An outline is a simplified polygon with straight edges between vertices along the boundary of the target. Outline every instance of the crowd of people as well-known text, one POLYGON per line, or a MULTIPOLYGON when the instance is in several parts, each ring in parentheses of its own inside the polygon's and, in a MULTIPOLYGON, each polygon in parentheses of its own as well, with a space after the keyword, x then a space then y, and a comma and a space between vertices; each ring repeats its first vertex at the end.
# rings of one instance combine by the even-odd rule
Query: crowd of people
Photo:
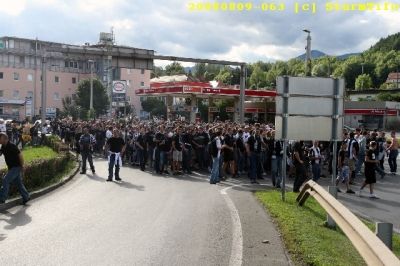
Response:
MULTIPOLYGON (((50 126, 53 132, 58 135, 73 149, 82 154, 83 164, 81 173, 86 173, 86 159, 94 172, 91 154, 108 157, 111 168, 116 167, 116 180, 120 179, 119 174, 119 166, 126 165, 138 166, 142 171, 148 170, 160 175, 173 175, 190 174, 195 170, 210 174, 210 183, 215 184, 228 178, 248 177, 252 183, 258 183, 258 180, 270 177, 273 186, 280 188, 282 179, 282 156, 287 155, 287 175, 294 178, 293 191, 298 192, 303 184, 308 178, 318 182, 321 177, 332 173, 333 151, 333 142, 303 141, 289 142, 288 149, 284 152, 282 141, 275 139, 275 132, 273 124, 242 124, 231 122, 198 123, 192 124, 179 121, 131 121, 99 120, 76 122, 65 119, 51 122, 50 126)), ((373 185, 376 181, 375 171, 383 178, 385 174, 384 161, 388 159, 391 174, 396 174, 397 168, 398 143, 394 131, 389 138, 382 132, 357 129, 353 133, 343 129, 343 140, 337 143, 337 185, 345 183, 347 193, 355 193, 351 188, 357 176, 361 175, 361 170, 364 169, 365 183, 362 188, 370 184, 370 196, 377 198, 373 191, 373 185)), ((113 177, 110 170, 109 179, 113 177)))
MULTIPOLYGON (((344 129, 342 138, 340 142, 298 141, 290 141, 285 152, 283 142, 275 139, 275 132, 273 124, 241 124, 232 122, 188 123, 180 121, 99 120, 85 121, 74 121, 67 119, 48 121, 42 126, 40 122, 30 123, 6 122, 0 119, 0 133, 7 147, 18 147, 18 145, 40 145, 48 133, 57 134, 62 140, 82 158, 81 174, 86 174, 88 161, 91 170, 94 175, 93 154, 107 158, 109 164, 107 181, 120 180, 119 171, 122 165, 138 166, 142 171, 148 170, 159 175, 172 175, 191 174, 193 169, 210 175, 209 184, 218 184, 222 179, 247 177, 254 185, 260 180, 270 176, 273 187, 281 188, 283 160, 285 155, 287 160, 286 169, 288 176, 294 178, 293 191, 297 193, 308 178, 318 183, 321 177, 332 175, 334 158, 337 162, 337 175, 336 184, 339 193, 341 182, 346 186, 346 193, 356 193, 350 188, 355 184, 354 180, 364 172, 364 179, 358 193, 362 196, 364 187, 369 186, 370 198, 377 198, 373 189, 376 182, 376 171, 383 179, 386 174, 384 167, 385 158, 387 158, 391 174, 395 175, 397 171, 397 161, 399 142, 394 131, 387 137, 384 132, 357 129, 353 132, 344 129), (337 150, 337 157, 333 158, 335 146, 337 150)), ((19 156, 18 152, 9 152, 8 157, 19 156)), ((29 196, 22 190, 26 202, 29 196)), ((5 155, 9 151, 2 147, 5 155)))

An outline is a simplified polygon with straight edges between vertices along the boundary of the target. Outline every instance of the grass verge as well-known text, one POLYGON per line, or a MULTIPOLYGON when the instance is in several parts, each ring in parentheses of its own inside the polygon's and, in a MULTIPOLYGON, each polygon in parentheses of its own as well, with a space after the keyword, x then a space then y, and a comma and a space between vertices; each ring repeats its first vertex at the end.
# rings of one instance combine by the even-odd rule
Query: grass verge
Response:
MULTIPOLYGON (((347 237, 343 233, 340 229, 336 230, 325 227, 326 213, 322 207, 312 198, 308 199, 306 203, 303 207, 299 207, 296 202, 297 193, 286 193, 286 202, 282 202, 280 192, 276 191, 261 191, 256 193, 256 196, 267 209, 276 222, 280 230, 287 248, 291 254, 294 262, 299 265, 367 265, 347 237)), ((400 235, 395 235, 393 241, 393 247, 395 255, 400 256, 400 235)), ((374 230, 375 225, 369 222, 364 221, 371 230, 374 230)))
POLYGON ((39 147, 27 147, 22 150, 23 155, 25 162, 25 163, 29 163, 35 160, 40 159, 49 159, 54 158, 58 155, 54 150, 49 147, 43 146, 39 147))

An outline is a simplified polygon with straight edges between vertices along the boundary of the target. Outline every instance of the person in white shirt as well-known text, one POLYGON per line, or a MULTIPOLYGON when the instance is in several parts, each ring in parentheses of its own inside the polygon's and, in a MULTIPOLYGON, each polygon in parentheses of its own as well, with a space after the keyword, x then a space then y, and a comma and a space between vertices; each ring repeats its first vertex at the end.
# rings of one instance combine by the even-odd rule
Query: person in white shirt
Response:
POLYGON ((318 141, 314 141, 313 146, 310 150, 310 158, 312 166, 313 180, 313 181, 317 182, 320 178, 321 172, 321 166, 322 158, 319 146, 319 142, 318 141))
POLYGON ((6 125, 4 120, 2 119, 0 119, 0 132, 6 133, 6 125))
POLYGON ((219 176, 220 162, 220 156, 222 147, 221 140, 221 135, 222 133, 219 129, 216 134, 216 137, 212 140, 210 150, 211 148, 212 162, 213 160, 211 175, 210 180, 210 184, 215 184, 220 182, 219 176))

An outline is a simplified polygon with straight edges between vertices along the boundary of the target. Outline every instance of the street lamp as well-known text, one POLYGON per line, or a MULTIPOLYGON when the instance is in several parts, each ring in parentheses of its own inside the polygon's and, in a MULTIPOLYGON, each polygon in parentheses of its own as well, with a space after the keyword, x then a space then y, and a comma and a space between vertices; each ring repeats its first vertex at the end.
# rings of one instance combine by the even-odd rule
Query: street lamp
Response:
POLYGON ((311 31, 307 29, 302 30, 306 33, 307 33, 307 46, 305 47, 306 51, 305 66, 305 76, 311 76, 311 37, 310 35, 311 31))
POLYGON ((93 108, 93 68, 94 60, 88 60, 88 61, 90 65, 90 108, 90 112, 93 108))

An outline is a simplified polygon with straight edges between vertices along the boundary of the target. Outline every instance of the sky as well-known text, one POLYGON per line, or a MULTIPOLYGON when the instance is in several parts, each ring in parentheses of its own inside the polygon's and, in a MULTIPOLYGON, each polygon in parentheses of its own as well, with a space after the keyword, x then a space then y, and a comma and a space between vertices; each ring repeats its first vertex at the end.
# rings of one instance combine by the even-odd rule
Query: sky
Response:
MULTIPOLYGON (((42 40, 74 44, 97 43, 100 32, 109 32, 113 26, 117 44, 155 50, 157 54, 166 55, 249 62, 287 60, 304 53, 306 34, 301 30, 310 29, 312 38, 312 49, 319 50, 331 55, 338 55, 366 50, 381 38, 399 31, 400 19, 400 11, 326 11, 326 0, 306 1, 267 1, 252 0, 236 1, 236 3, 252 3, 252 9, 248 11, 191 11, 192 4, 205 3, 202 1, 154 0, 0 0, 0 35, 27 38, 37 38, 42 40), (284 11, 261 11, 261 2, 268 3, 284 4, 284 11), (301 7, 308 3, 315 3, 315 13, 307 10, 307 6, 303 6, 305 10, 295 14, 295 3, 301 7)), ((353 3, 353 0, 334 2, 341 4, 353 3)))

